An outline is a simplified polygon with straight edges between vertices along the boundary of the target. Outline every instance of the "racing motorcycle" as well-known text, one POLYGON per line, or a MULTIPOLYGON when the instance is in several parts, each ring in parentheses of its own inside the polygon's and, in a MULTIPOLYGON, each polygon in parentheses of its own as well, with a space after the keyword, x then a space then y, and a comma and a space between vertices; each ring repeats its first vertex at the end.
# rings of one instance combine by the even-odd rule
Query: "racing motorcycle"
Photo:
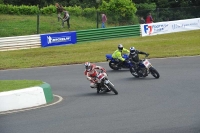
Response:
POLYGON ((132 61, 134 65, 133 64, 130 68, 130 71, 133 76, 137 78, 144 77, 148 76, 150 74, 157 79, 161 76, 160 75, 158 72, 152 65, 146 57, 147 57, 149 56, 145 56, 144 59, 143 59, 138 63, 132 61))
POLYGON ((123 62, 123 64, 119 66, 118 63, 119 65, 119 61, 116 60, 112 58, 112 54, 106 54, 106 60, 109 61, 109 67, 114 70, 118 70, 122 68, 128 68, 129 69, 132 65, 132 64, 129 60, 128 62, 128 58, 129 58, 127 54, 123 54, 122 56, 126 61, 127 59, 127 62, 123 62))
POLYGON ((118 95, 118 91, 116 90, 114 86, 110 81, 103 73, 102 71, 97 74, 99 75, 97 75, 95 80, 97 84, 97 93, 103 92, 102 93, 113 91, 111 92, 114 92, 115 95, 118 95))

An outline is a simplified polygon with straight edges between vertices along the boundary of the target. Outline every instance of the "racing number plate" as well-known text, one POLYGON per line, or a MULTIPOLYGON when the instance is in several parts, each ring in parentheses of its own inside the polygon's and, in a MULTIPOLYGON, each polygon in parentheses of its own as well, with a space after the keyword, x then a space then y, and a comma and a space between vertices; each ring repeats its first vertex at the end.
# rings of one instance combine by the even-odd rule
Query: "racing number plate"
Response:
POLYGON ((144 64, 146 68, 148 68, 152 65, 151 64, 147 59, 145 60, 144 60, 143 64, 144 64))

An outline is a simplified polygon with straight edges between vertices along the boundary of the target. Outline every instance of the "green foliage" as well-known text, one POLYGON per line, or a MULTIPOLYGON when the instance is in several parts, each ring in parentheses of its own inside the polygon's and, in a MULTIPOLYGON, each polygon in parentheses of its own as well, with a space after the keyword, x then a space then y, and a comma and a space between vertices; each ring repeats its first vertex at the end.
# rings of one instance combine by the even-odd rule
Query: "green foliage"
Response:
POLYGON ((70 13, 68 14, 73 14, 75 16, 82 16, 83 10, 80 6, 76 6, 72 7, 70 6, 68 7, 63 7, 70 13))
POLYGON ((49 5, 51 6, 41 8, 40 10, 42 14, 49 15, 51 15, 56 12, 56 9, 54 5, 49 5))
POLYGON ((136 4, 137 10, 138 8, 137 13, 136 11, 137 16, 147 18, 145 17, 149 14, 148 13, 153 11, 156 10, 156 4, 154 3, 139 3, 141 4, 136 4))
POLYGON ((135 14, 137 10, 134 3, 133 4, 131 0, 112 0, 108 1, 102 0, 102 4, 99 6, 98 10, 102 11, 100 12, 104 12, 106 11, 109 15, 109 19, 110 19, 116 22, 117 20, 117 22, 121 22, 120 26, 121 24, 122 26, 125 21, 129 21, 131 25, 131 22, 132 24, 135 17, 135 14))
POLYGON ((24 15, 30 15, 37 14, 38 10, 38 7, 36 6, 29 6, 23 5, 19 6, 7 5, 0 4, 0 13, 3 14, 15 14, 19 15, 23 14, 24 15))
POLYGON ((87 18, 95 21, 96 17, 96 9, 94 8, 86 8, 83 10, 83 14, 82 15, 87 18))
POLYGON ((0 4, 4 4, 3 0, 0 0, 0 4))

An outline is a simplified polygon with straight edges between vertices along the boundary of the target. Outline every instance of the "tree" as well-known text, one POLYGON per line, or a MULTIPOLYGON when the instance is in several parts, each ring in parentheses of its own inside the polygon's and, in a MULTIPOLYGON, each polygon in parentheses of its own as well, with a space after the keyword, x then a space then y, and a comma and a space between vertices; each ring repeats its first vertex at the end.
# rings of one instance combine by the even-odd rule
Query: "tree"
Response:
POLYGON ((134 3, 133 4, 131 0, 113 0, 105 1, 107 0, 102 0, 102 4, 99 6, 99 10, 102 11, 107 12, 109 15, 110 13, 109 18, 110 19, 111 19, 116 22, 131 21, 135 18, 135 14, 137 10, 134 3))

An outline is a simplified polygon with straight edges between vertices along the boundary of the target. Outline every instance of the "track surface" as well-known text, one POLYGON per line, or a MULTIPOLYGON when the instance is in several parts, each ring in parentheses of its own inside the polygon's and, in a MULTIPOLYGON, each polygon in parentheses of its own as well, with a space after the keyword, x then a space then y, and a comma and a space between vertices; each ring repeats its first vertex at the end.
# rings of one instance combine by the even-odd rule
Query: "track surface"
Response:
POLYGON ((141 79, 137 79, 133 77, 128 70, 114 71, 109 68, 108 63, 96 63, 99 65, 104 66, 107 70, 109 78, 119 92, 119 96, 111 93, 97 95, 95 90, 91 89, 83 73, 84 69, 83 65, 62 66, 41 68, 14 70, 6 70, 0 71, 0 80, 7 79, 35 79, 42 80, 50 84, 54 94, 62 97, 63 101, 55 105, 37 109, 9 114, 0 115, 0 133, 200 133, 200 56, 195 57, 170 58, 166 59, 151 59, 150 61, 153 65, 157 69, 161 76, 159 79, 154 79, 150 74, 147 78, 141 79))

